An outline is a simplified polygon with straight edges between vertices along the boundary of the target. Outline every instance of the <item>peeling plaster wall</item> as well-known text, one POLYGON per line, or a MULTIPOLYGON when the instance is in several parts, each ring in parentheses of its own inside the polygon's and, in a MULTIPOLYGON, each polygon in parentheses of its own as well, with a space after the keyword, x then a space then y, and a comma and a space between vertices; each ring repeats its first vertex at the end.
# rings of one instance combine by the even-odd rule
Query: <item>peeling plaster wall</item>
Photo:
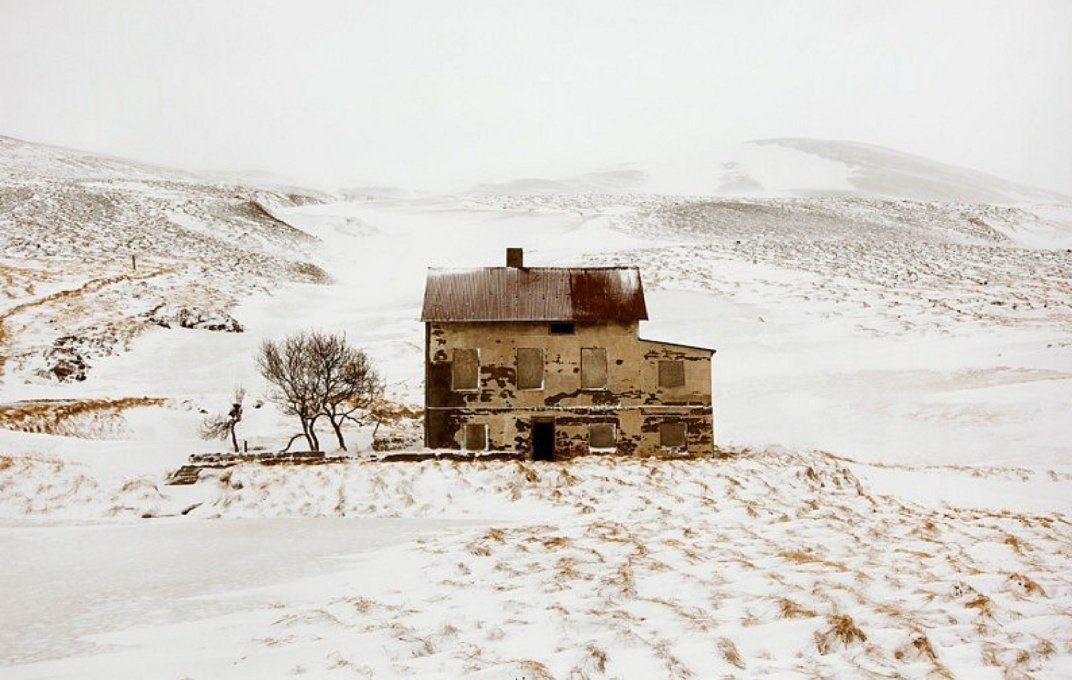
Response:
POLYGON ((659 441, 659 423, 683 421, 686 425, 686 449, 691 453, 710 451, 714 443, 711 391, 710 351, 638 339, 638 323, 577 324, 573 335, 551 335, 545 322, 448 323, 436 322, 426 324, 426 444, 431 448, 461 449, 465 422, 487 424, 490 449, 530 452, 531 423, 534 418, 554 418, 556 456, 588 454, 588 423, 607 422, 617 425, 617 451, 623 453, 652 454, 662 452, 659 441), (520 390, 516 388, 516 348, 544 349, 544 389, 520 390), (453 391, 451 359, 455 348, 480 350, 480 377, 477 390, 453 391), (598 346, 607 350, 607 390, 581 390, 581 348, 598 346), (658 360, 682 360, 685 367, 685 386, 671 388, 658 387, 658 360))

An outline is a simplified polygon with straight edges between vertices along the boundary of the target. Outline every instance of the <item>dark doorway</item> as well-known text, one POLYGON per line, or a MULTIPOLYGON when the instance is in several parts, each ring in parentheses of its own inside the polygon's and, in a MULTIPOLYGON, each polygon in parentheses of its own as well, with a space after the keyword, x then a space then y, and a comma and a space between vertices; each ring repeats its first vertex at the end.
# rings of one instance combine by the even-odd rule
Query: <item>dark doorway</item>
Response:
POLYGON ((550 461, 554 459, 554 443, 555 433, 553 421, 536 421, 533 423, 532 436, 532 456, 534 461, 550 461))

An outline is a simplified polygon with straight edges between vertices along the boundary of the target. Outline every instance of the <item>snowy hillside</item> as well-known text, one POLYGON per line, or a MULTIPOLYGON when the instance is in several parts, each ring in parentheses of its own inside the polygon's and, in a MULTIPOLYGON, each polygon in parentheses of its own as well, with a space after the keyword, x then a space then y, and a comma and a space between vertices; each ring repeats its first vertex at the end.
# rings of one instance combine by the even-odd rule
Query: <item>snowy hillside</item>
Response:
MULTIPOLYGON (((1058 196, 866 145, 790 140, 746 144, 729 156, 616 169, 566 181, 514 181, 458 196, 434 196, 368 186, 329 195, 297 189, 233 183, 0 137, 0 552, 0 675, 7 678, 146 677, 478 677, 499 679, 650 677, 1060 677, 1071 664, 1072 594, 1068 487, 1072 466, 1072 204, 1058 196), (396 402, 421 403, 423 330, 418 320, 426 267, 501 265, 507 245, 524 247, 528 265, 634 264, 640 267, 650 315, 642 334, 718 348, 712 373, 720 455, 696 461, 588 458, 566 463, 378 463, 366 459, 303 467, 243 464, 184 487, 162 483, 191 454, 222 447, 197 436, 202 417, 225 406, 235 384, 248 387, 251 401, 239 434, 253 448, 278 449, 295 427, 268 402, 251 358, 259 341, 308 328, 342 331, 371 355, 396 402)), ((349 428, 350 449, 368 448, 370 428, 349 428)))
POLYGON ((1069 203, 1069 196, 1015 183, 977 171, 954 166, 875 145, 847 141, 795 138, 757 140, 733 146, 627 164, 565 179, 523 179, 497 184, 483 184, 472 189, 479 194, 556 193, 596 193, 637 192, 675 195, 777 197, 847 196, 975 203, 1069 203))
POLYGON ((273 217, 273 209, 318 201, 323 197, 311 192, 209 183, 179 172, 0 137, 0 275, 4 284, 0 304, 0 372, 35 381, 83 381, 96 359, 124 350, 134 338, 149 328, 186 326, 235 331, 242 327, 228 312, 245 295, 287 281, 325 282, 325 274, 311 261, 317 240, 273 217))

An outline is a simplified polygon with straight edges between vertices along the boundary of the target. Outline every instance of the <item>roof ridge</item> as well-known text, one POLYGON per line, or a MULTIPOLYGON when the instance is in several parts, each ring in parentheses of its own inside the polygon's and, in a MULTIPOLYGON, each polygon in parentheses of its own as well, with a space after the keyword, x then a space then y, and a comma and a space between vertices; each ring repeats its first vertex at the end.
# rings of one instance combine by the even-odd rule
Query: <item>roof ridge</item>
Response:
POLYGON ((550 267, 518 268, 498 266, 478 268, 428 268, 422 320, 460 321, 523 320, 568 320, 583 321, 638 320, 648 318, 639 266, 592 267, 550 267))

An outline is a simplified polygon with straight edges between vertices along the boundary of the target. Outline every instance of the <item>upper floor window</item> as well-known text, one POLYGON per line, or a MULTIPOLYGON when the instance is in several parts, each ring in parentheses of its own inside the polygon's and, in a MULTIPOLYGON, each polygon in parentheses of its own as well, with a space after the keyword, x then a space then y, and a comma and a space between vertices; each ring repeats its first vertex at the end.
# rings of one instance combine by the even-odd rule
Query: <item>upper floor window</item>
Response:
POLYGON ((605 389, 608 383, 607 374, 607 353, 605 348, 581 348, 581 389, 605 389))
POLYGON ((685 386, 685 377, 684 362, 680 360, 660 360, 658 363, 658 381, 659 387, 669 388, 685 386))
POLYGON ((548 327, 549 333, 553 335, 569 335, 575 333, 575 326, 574 322, 551 322, 548 327))
POLYGON ((453 350, 452 375, 452 390, 474 390, 478 389, 480 363, 478 349, 465 349, 457 348, 453 350))
POLYGON ((544 361, 543 350, 539 348, 517 348, 517 389, 542 389, 544 380, 544 361))

